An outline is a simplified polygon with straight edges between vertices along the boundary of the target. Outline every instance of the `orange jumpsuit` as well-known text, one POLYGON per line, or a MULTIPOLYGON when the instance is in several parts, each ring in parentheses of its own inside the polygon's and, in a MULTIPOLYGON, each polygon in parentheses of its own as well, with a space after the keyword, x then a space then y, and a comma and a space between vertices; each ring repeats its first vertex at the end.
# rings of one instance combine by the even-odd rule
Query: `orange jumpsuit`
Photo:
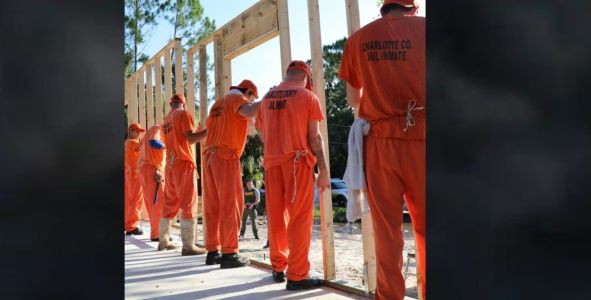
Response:
POLYGON ((163 125, 164 139, 167 151, 166 169, 164 195, 164 200, 161 217, 166 218, 173 219, 181 208, 181 219, 196 219, 197 174, 196 171, 195 154, 193 149, 185 136, 186 132, 195 130, 194 120, 190 113, 181 109, 176 109, 169 112, 165 118, 163 125))
POLYGON ((206 121, 208 132, 205 145, 204 178, 206 188, 205 193, 204 211, 206 220, 207 239, 206 250, 211 251, 220 250, 224 253, 238 253, 238 233, 244 206, 244 200, 241 172, 240 158, 244 149, 247 133, 247 119, 239 114, 240 107, 251 102, 246 97, 240 94, 229 94, 215 102, 206 121))
POLYGON ((138 167, 139 149, 140 141, 136 139, 127 139, 125 142, 125 215, 124 221, 125 231, 131 231, 137 228, 139 222, 143 196, 138 167))
POLYGON ((156 240, 159 236, 159 231, 160 217, 164 201, 164 181, 159 184, 155 181, 156 170, 160 171, 163 178, 165 174, 165 149, 156 150, 149 145, 149 140, 153 139, 162 141, 161 134, 161 125, 156 125, 149 128, 146 133, 140 144, 140 155, 139 166, 140 176, 144 198, 144 202, 148 211, 150 219, 151 232, 150 237, 156 240), (156 204, 154 204, 154 196, 158 185, 158 192, 156 204))
POLYGON ((365 26, 353 34, 346 43, 339 71, 339 77, 347 81, 355 88, 362 89, 359 111, 359 117, 368 121, 371 125, 370 131, 364 142, 364 155, 368 197, 375 233, 377 268, 377 287, 375 299, 404 299, 405 285, 402 273, 402 252, 404 243, 401 230, 402 216, 403 194, 407 196, 407 204, 413 225, 418 263, 420 290, 425 300, 426 275, 425 260, 425 99, 425 18, 410 16, 386 16, 365 26))
POLYGON ((261 132, 264 144, 264 166, 265 172, 266 202, 269 226, 270 258, 274 271, 281 272, 288 268, 287 279, 295 281, 306 279, 310 268, 308 257, 313 219, 313 193, 314 177, 313 170, 316 160, 308 143, 308 125, 310 121, 320 120, 324 119, 318 98, 315 94, 301 87, 296 83, 284 82, 266 94, 260 107, 257 117, 256 126, 261 132))

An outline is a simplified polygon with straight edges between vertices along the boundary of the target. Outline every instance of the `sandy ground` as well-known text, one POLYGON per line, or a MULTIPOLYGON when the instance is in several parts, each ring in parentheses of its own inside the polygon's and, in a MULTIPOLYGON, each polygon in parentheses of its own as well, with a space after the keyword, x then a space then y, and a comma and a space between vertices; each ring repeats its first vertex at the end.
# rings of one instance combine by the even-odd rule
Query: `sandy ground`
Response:
MULTIPOLYGON (((337 280, 343 280, 363 290, 363 253, 360 223, 355 223, 351 226, 344 224, 334 224, 334 246, 337 280)), ((258 217, 257 224, 260 240, 255 240, 251 229, 250 220, 247 225, 247 229, 245 234, 245 238, 240 240, 239 245, 241 254, 245 256, 269 263, 269 249, 262 249, 266 242, 267 230, 266 221, 264 217, 258 217)), ((312 239, 309 257, 311 265, 311 272, 315 275, 321 277, 323 272, 322 255, 322 246, 320 225, 313 225, 312 239)), ((408 275, 406 282, 407 292, 407 296, 417 298, 416 293, 416 262, 412 257, 409 264, 408 275)), ((411 223, 403 223, 403 234, 405 241, 403 256, 404 267, 406 267, 407 261, 407 251, 414 252, 414 244, 411 223)), ((173 227, 171 232, 175 241, 180 242, 180 233, 178 229, 173 227)), ((202 244, 202 225, 198 224, 198 243, 202 244)), ((143 221, 141 225, 144 230, 149 231, 149 223, 143 221)))

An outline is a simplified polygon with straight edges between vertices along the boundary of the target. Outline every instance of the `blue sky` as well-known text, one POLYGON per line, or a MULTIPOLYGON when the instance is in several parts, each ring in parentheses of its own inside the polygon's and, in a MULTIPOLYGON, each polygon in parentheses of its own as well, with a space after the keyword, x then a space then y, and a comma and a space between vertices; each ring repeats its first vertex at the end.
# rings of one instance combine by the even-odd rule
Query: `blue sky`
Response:
MULTIPOLYGON (((279 42, 279 38, 275 37, 254 49, 232 60, 232 83, 236 84, 246 78, 251 79, 257 86, 259 90, 259 95, 264 94, 268 89, 281 81, 281 72, 279 42)), ((288 0, 292 59, 306 60, 311 58, 310 51, 307 0, 288 0)), ((319 0, 322 44, 327 45, 347 35, 347 26, 345 6, 345 0, 319 0)), ((248 8, 258 2, 258 0, 201 0, 205 15, 215 20, 217 29, 248 8)), ((173 27, 165 20, 160 18, 158 25, 154 27, 149 38, 144 51, 150 57, 162 48, 172 37, 173 27)), ((374 0, 359 0, 361 27, 367 24, 379 17, 379 8, 374 0)), ((213 56, 213 43, 210 43, 207 48, 208 55, 213 56)), ((425 16, 425 5, 421 5, 419 15, 425 16)), ((210 71, 207 76, 214 78, 214 72, 210 71)), ((424 0, 419 1, 423 4, 424 0)))

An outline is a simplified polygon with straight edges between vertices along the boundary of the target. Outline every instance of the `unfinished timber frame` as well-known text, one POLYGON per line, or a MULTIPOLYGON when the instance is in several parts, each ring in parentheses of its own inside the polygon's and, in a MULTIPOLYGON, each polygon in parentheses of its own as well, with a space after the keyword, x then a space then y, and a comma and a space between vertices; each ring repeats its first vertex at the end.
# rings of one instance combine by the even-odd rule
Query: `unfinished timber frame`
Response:
MULTIPOLYGON (((167 101, 172 97, 173 93, 179 92, 184 94, 183 87, 182 56, 181 39, 174 39, 166 45, 151 58, 145 62, 143 66, 125 80, 125 102, 127 105, 128 126, 132 123, 139 123, 143 127, 147 129, 152 126, 157 124, 161 124, 165 115, 169 112, 170 108, 167 101), (172 77, 173 79, 172 64, 172 55, 175 59, 175 85, 173 91, 172 77), (162 59, 164 56, 164 70, 162 70, 162 59)), ((142 219, 149 219, 149 215, 142 200, 142 219)), ((188 105, 187 110, 194 114, 195 109, 194 105, 188 105)))
MULTIPOLYGON (((288 65, 292 59, 289 27, 288 0, 261 0, 186 51, 186 67, 187 79, 186 86, 187 110, 194 115, 195 104, 195 60, 198 53, 199 107, 200 128, 204 128, 208 113, 207 102, 207 58, 206 45, 213 43, 215 78, 215 99, 221 98, 232 84, 231 60, 279 35, 281 61, 281 73, 284 77, 288 65)), ((172 73, 170 52, 174 50, 175 66, 182 66, 182 52, 180 39, 175 39, 168 44, 135 73, 126 80, 125 102, 128 106, 128 122, 139 122, 146 127, 162 122, 162 78, 164 78, 164 100, 168 100, 172 95, 172 73), (155 65, 156 87, 152 86, 152 70, 155 65), (164 75, 160 74, 161 69, 160 60, 164 56, 164 75)), ((336 280, 332 205, 331 192, 326 190, 321 196, 321 222, 324 278, 329 286, 349 292, 367 296, 376 289, 376 267, 374 238, 371 217, 368 215, 362 219, 364 254, 364 281, 365 291, 336 280)), ((326 115, 326 103, 324 87, 323 55, 320 25, 319 0, 307 0, 314 90, 326 115)), ((360 28, 358 0, 344 0, 346 6, 349 35, 360 28)), ((325 160, 329 162, 328 129, 326 119, 320 123, 325 149, 325 160)), ((175 67, 175 91, 183 92, 182 68, 175 67)), ((201 166, 202 193, 201 210, 207 200, 204 196, 205 187, 203 166, 201 166)), ((253 261, 254 264, 266 267, 271 267, 263 262, 253 261)), ((347 92, 348 97, 356 97, 349 86, 347 92)), ((164 105, 164 114, 168 113, 168 105, 164 105)), ((203 227, 208 221, 202 215, 203 227)), ((207 238, 204 231, 203 239, 204 245, 207 238)))

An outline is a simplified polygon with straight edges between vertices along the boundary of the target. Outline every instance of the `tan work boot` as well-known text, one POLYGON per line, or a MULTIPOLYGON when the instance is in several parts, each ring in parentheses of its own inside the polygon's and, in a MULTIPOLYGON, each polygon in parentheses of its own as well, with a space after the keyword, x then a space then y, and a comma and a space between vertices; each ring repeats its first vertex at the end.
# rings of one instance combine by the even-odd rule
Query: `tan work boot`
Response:
POLYGON ((173 219, 162 218, 160 219, 159 230, 159 238, 158 251, 167 250, 172 250, 176 248, 175 244, 170 243, 170 230, 173 219))
POLYGON ((182 256, 191 255, 199 255, 206 254, 207 250, 203 248, 195 246, 195 241, 196 219, 182 219, 180 223, 181 237, 183 246, 182 247, 182 256))

